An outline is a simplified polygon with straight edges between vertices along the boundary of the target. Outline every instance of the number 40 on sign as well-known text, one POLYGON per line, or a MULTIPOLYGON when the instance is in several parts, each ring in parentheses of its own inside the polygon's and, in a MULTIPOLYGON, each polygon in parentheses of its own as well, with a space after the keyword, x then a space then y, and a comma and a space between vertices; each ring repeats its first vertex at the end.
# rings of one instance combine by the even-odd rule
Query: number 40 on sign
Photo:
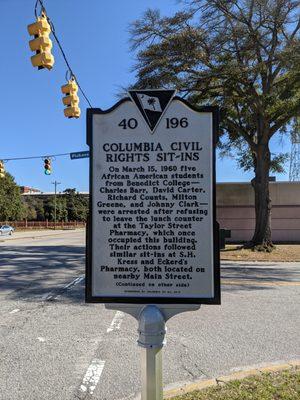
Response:
MULTIPOLYGON (((165 127, 167 128, 165 129, 175 129, 179 127, 183 128, 187 128, 189 126, 188 119, 185 117, 179 119, 179 118, 174 117, 172 118, 167 118, 165 119, 166 123, 165 127)), ((125 129, 136 129, 138 126, 138 122, 135 118, 125 119, 125 118, 117 125, 125 129)))

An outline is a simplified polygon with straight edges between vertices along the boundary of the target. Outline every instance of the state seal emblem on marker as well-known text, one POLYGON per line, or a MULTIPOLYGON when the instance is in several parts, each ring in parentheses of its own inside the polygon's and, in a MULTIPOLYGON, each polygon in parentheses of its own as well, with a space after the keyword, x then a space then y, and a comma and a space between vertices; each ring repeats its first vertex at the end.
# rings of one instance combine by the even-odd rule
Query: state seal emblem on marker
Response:
POLYGON ((150 130, 150 133, 153 134, 161 119, 164 113, 171 102, 176 92, 175 90, 153 90, 149 89, 147 90, 132 90, 128 92, 132 100, 136 105, 138 109, 150 130))

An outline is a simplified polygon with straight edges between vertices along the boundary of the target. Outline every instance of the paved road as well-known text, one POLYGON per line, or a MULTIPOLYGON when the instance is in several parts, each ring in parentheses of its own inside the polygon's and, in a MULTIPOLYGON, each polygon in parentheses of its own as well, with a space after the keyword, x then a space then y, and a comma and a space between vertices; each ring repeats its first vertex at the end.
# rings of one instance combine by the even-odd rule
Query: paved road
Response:
MULTIPOLYGON (((60 229, 52 230, 40 229, 42 230, 30 230, 22 231, 18 230, 13 233, 12 235, 8 235, 6 234, 0 235, 0 243, 3 243, 12 240, 12 241, 17 240, 21 240, 21 239, 25 240, 45 238, 48 237, 59 236, 71 233, 71 236, 74 231, 72 230, 69 231, 60 229)), ((79 229, 75 232, 82 231, 83 231, 83 227, 82 229, 79 229)), ((29 243, 31 242, 27 242, 27 244, 29 243)))
MULTIPOLYGON (((84 232, 75 231, 37 239, 17 239, 0 243, 0 396, 0 400, 73 400, 77 399, 121 400, 137 398, 140 386, 139 351, 136 345, 136 321, 130 316, 106 310, 102 305, 84 305, 84 232)), ((225 263, 223 267, 222 306, 204 306, 197 312, 180 314, 168 322, 167 346, 164 351, 164 374, 165 386, 173 386, 183 382, 220 375, 246 366, 300 358, 300 344, 299 337, 300 325, 299 305, 300 276, 297 263, 279 264, 225 263)))

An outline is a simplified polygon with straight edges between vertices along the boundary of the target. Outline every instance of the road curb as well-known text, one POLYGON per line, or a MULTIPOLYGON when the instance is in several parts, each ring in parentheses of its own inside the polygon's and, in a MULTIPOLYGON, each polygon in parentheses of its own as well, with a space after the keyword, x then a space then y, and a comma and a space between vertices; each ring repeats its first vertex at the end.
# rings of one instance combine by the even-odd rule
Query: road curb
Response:
POLYGON ((289 369, 300 368, 300 359, 298 360, 294 360, 288 361, 284 363, 273 363, 269 365, 261 367, 256 367, 250 366, 238 371, 231 374, 205 380, 199 380, 192 383, 181 384, 181 386, 176 388, 168 389, 164 390, 164 399, 169 399, 195 391, 205 389, 211 387, 217 386, 234 380, 243 379, 251 376, 255 376, 259 375, 263 373, 272 372, 277 372, 289 369))

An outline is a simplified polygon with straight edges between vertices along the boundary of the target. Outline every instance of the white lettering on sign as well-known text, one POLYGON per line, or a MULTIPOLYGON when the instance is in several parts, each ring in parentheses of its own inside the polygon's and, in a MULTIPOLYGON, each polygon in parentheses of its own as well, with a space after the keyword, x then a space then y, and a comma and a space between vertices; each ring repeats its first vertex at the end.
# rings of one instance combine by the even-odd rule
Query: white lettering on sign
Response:
MULTIPOLYGON (((128 100, 109 113, 93 114, 92 125, 92 205, 91 216, 92 220, 91 293, 92 297, 113 298, 153 298, 158 297, 164 299, 211 299, 215 297, 214 266, 213 153, 213 119, 212 112, 196 112, 176 98, 170 103, 152 135, 134 103, 128 100)), ((149 106, 159 108, 157 101, 149 106)), ((150 99, 143 97, 142 104, 150 99)))

